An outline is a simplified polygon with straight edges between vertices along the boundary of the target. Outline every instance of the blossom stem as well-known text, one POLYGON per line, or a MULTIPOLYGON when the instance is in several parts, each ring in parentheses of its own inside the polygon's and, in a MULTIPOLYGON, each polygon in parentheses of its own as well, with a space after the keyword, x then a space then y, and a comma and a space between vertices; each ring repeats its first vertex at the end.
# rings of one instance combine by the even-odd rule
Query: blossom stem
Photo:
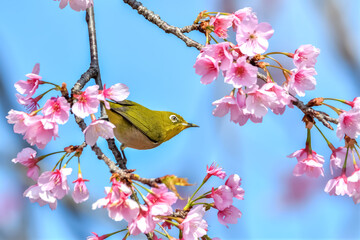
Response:
MULTIPOLYGON (((356 170, 358 168, 355 158, 353 158, 353 163, 355 167, 356 170)), ((357 149, 355 148, 354 148, 356 152, 359 159, 360 159, 360 155, 357 149)))
POLYGON ((213 205, 209 203, 203 202, 199 202, 201 203, 193 203, 193 205, 206 205, 210 207, 213 207, 213 205))
POLYGON ((265 56, 265 57, 270 59, 276 62, 279 66, 283 68, 283 67, 280 62, 273 58, 269 56, 265 56))
POLYGON ((265 70, 268 77, 271 77, 269 78, 273 81, 271 82, 275 82, 271 74, 267 68, 263 69, 265 70))
POLYGON ((44 108, 40 108, 40 109, 35 110, 30 113, 31 116, 34 116, 44 108))
POLYGON ((135 184, 142 188, 149 193, 154 195, 155 193, 152 191, 148 189, 140 184, 136 182, 133 182, 133 184, 135 184))
POLYGON ((323 98, 323 100, 332 100, 340 102, 346 104, 348 104, 348 101, 342 99, 328 98, 323 98))
POLYGON ((146 197, 138 190, 140 189, 137 189, 133 184, 133 186, 138 193, 139 193, 141 197, 145 202, 146 204, 147 200, 146 197))
POLYGON ((128 230, 127 228, 121 230, 111 233, 105 235, 108 237, 109 237, 118 233, 128 230))
POLYGON ((221 15, 229 15, 229 13, 219 12, 205 12, 208 14, 215 14, 215 15, 219 13, 221 15))
POLYGON ((80 157, 78 157, 78 174, 81 174, 80 163, 80 157))
POLYGON ((52 173, 54 171, 59 164, 60 162, 60 166, 61 168, 61 163, 67 154, 66 152, 59 160, 56 164, 52 170, 52 173))
POLYGON ((164 221, 173 225, 178 228, 180 228, 180 224, 177 223, 169 220, 166 220, 164 221))
POLYGON ((322 103, 322 105, 324 105, 330 108, 334 111, 339 115, 341 114, 341 110, 335 107, 325 103, 322 103))
POLYGON ((208 179, 204 180, 203 181, 201 184, 195 191, 189 199, 187 204, 186 205, 183 210, 188 210, 190 208, 192 201, 192 200, 195 195, 206 182, 207 180, 208 179))
POLYGON ((163 233, 159 231, 155 230, 156 231, 161 234, 165 236, 169 239, 171 238, 171 237, 165 229, 165 228, 160 225, 162 224, 157 223, 157 225, 165 232, 163 233))
POLYGON ((56 89, 58 89, 62 88, 58 85, 57 84, 45 81, 42 81, 43 84, 48 84, 52 85, 56 87, 56 89))
POLYGON ((307 133, 306 148, 308 149, 309 153, 312 153, 311 142, 311 132, 309 131, 311 131, 308 127, 307 129, 307 133))
POLYGON ((342 169, 342 171, 345 171, 346 169, 347 164, 348 152, 350 147, 348 146, 347 148, 346 155, 342 169))
POLYGON ((38 159, 37 157, 38 161, 40 161, 47 157, 58 153, 62 153, 66 151, 58 151, 56 152, 51 153, 38 157, 38 159))
POLYGON ((217 45, 218 43, 218 42, 210 33, 209 36, 212 37, 210 38, 214 40, 217 45))
POLYGON ((56 90, 56 88, 52 88, 48 90, 36 97, 40 99, 37 100, 39 100, 43 97, 48 93, 53 90, 56 90))
POLYGON ((333 146, 332 145, 329 141, 325 136, 318 126, 315 124, 314 125, 323 137, 329 146, 333 146))
MULTIPOLYGON (((170 239, 170 238, 171 237, 166 234, 158 230, 154 229, 154 231, 170 239)), ((163 227, 159 224, 157 224, 161 227, 163 227)))
POLYGON ((280 67, 273 65, 267 65, 268 67, 272 67, 280 69, 284 71, 284 72, 291 73, 291 71, 282 67, 280 67))
POLYGON ((284 55, 289 56, 289 53, 283 52, 272 52, 265 54, 262 56, 267 57, 269 55, 280 54, 284 55))
POLYGON ((64 167, 66 167, 66 166, 69 162, 76 154, 76 153, 70 157, 65 164, 64 167))
POLYGON ((130 235, 129 231, 128 231, 122 240, 126 240, 130 235))

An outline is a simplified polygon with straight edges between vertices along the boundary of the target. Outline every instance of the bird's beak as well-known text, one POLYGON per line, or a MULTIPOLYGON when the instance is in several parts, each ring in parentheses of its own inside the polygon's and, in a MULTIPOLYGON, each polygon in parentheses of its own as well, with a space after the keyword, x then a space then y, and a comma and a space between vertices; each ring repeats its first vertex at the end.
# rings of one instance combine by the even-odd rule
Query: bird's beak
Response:
POLYGON ((190 123, 187 123, 187 127, 200 127, 198 125, 190 123))

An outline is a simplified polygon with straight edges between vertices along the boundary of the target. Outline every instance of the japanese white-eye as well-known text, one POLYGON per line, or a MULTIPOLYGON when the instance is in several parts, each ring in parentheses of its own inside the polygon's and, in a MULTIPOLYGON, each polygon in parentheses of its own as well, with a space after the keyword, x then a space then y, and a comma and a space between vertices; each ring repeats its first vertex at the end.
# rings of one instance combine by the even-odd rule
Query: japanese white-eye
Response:
POLYGON ((115 125, 114 134, 117 139, 122 143, 121 148, 122 152, 127 147, 141 150, 154 148, 167 141, 175 136, 185 129, 191 127, 198 127, 197 125, 187 122, 179 115, 175 113, 166 111, 159 111, 151 110, 139 104, 129 100, 125 100, 120 102, 109 102, 110 106, 110 110, 105 108, 110 122, 115 125))

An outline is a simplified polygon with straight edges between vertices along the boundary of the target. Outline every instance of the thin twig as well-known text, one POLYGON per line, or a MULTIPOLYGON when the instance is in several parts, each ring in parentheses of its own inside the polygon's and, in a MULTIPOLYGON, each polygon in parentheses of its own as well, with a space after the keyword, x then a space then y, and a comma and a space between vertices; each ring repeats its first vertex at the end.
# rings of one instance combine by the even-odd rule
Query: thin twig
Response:
POLYGON ((186 27, 182 29, 181 28, 170 25, 166 22, 161 19, 160 16, 151 11, 142 5, 142 3, 135 0, 123 0, 125 3, 129 5, 141 15, 143 16, 149 21, 156 25, 167 33, 170 33, 176 36, 180 39, 185 42, 185 44, 189 47, 194 47, 198 49, 199 51, 202 49, 203 45, 186 36, 183 32, 188 32, 186 31, 193 29, 190 27, 186 27))

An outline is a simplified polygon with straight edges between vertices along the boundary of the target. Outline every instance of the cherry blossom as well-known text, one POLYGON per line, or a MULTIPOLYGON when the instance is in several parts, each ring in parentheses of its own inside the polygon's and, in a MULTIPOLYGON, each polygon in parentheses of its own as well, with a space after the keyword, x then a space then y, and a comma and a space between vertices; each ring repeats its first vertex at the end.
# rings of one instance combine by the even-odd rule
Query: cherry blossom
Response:
POLYGON ((91 233, 95 236, 89 236, 88 235, 87 240, 103 240, 107 238, 108 236, 107 234, 100 236, 94 232, 91 233))
POLYGON ((204 54, 200 54, 197 58, 197 59, 193 67, 195 68, 195 73, 202 76, 200 80, 201 84, 209 84, 215 80, 219 74, 219 66, 217 61, 212 57, 208 56, 204 54))
POLYGON ((235 87, 233 88, 249 87, 253 86, 257 81, 257 76, 258 68, 254 66, 249 63, 247 63, 246 58, 244 55, 243 57, 239 57, 232 65, 228 71, 226 72, 224 80, 225 83, 231 84, 235 87))
POLYGON ((354 203, 356 204, 360 203, 360 193, 354 193, 352 196, 354 203))
POLYGON ((257 18, 252 17, 248 17, 243 19, 243 21, 237 26, 236 40, 242 53, 251 56, 264 53, 267 49, 269 44, 268 43, 268 39, 270 39, 274 32, 270 24, 265 22, 258 24, 257 18))
POLYGON ((105 198, 102 198, 98 200, 92 205, 92 209, 101 208, 107 208, 109 217, 116 221, 120 221, 124 219, 128 222, 132 222, 139 214, 139 207, 138 203, 133 200, 129 198, 132 192, 130 188, 123 183, 113 180, 112 182, 113 184, 111 188, 107 187, 105 189, 106 194, 107 194, 105 198))
POLYGON ((28 168, 27 175, 27 176, 35 181, 37 181, 39 175, 39 171, 40 169, 38 165, 37 164, 39 160, 36 157, 35 159, 37 152, 31 148, 25 148, 20 152, 18 153, 16 158, 12 159, 12 162, 21 164, 28 168))
POLYGON ((25 134, 28 128, 26 124, 23 122, 28 118, 30 118, 29 114, 28 114, 24 112, 18 111, 11 109, 6 117, 8 119, 8 123, 10 124, 14 124, 14 125, 13 129, 15 133, 21 134, 25 134))
POLYGON ((232 24, 234 17, 233 15, 220 15, 220 13, 218 13, 215 17, 211 17, 210 20, 209 25, 214 26, 214 33, 219 37, 224 39, 228 37, 227 30, 229 28, 233 25, 232 24))
POLYGON ((347 178, 345 174, 341 174, 341 175, 335 178, 329 180, 326 185, 324 191, 330 194, 331 195, 340 195, 344 196, 345 194, 350 195, 350 193, 348 189, 348 182, 347 178))
POLYGON ((78 11, 83 11, 92 6, 93 6, 93 0, 57 0, 55 1, 60 1, 59 7, 62 9, 66 7, 68 3, 73 10, 78 11))
POLYGON ((334 170, 341 170, 343 167, 345 161, 347 150, 348 152, 347 158, 347 162, 346 171, 354 172, 354 166, 351 160, 351 151, 349 148, 349 152, 346 147, 340 147, 336 149, 332 149, 332 153, 330 157, 330 168, 331 174, 334 174, 334 170))
POLYGON ((348 103, 351 107, 356 109, 360 109, 360 97, 356 97, 352 100, 354 101, 348 102, 348 103))
MULTIPOLYGON (((236 11, 233 15, 234 15, 233 26, 234 30, 237 31, 237 29, 243 20, 243 19, 248 18, 258 19, 254 12, 252 12, 252 8, 248 7, 242 9, 241 9, 240 9, 236 11)), ((257 21, 256 19, 255 21, 257 21)))
POLYGON ((324 171, 323 166, 324 160, 323 156, 319 155, 314 151, 311 151, 305 148, 297 151, 296 151, 287 157, 291 158, 296 157, 298 161, 298 162, 293 171, 293 175, 296 176, 300 176, 304 174, 305 174, 310 177, 319 177, 320 175, 324 176, 324 171))
POLYGON ((301 45, 295 52, 293 56, 293 59, 295 66, 299 67, 304 64, 307 67, 314 67, 317 61, 317 59, 316 59, 320 53, 320 50, 310 44, 305 44, 307 45, 301 45))
POLYGON ((42 84, 42 80, 41 82, 42 77, 38 75, 40 70, 40 66, 38 62, 34 67, 32 73, 27 74, 28 79, 24 81, 25 80, 20 80, 14 84, 15 87, 18 92, 23 95, 27 95, 24 97, 28 98, 31 98, 35 93, 40 83, 41 84, 42 84))
POLYGON ((213 102, 212 104, 216 106, 216 108, 212 111, 213 115, 218 117, 222 117, 228 113, 230 110, 230 120, 236 123, 239 123, 240 126, 244 125, 247 121, 248 120, 250 115, 248 115, 246 110, 245 109, 245 102, 246 96, 238 93, 237 95, 237 99, 236 100, 234 96, 226 96, 220 99, 213 102))
POLYGON ((224 179, 226 176, 226 174, 221 167, 217 166, 215 162, 213 162, 210 166, 210 168, 207 164, 207 174, 204 180, 206 181, 208 179, 212 176, 216 176, 222 179, 224 179))
POLYGON ((45 172, 40 175, 38 179, 38 183, 29 187, 24 193, 24 197, 28 197, 31 202, 38 202, 40 206, 45 206, 43 205, 49 204, 49 206, 52 210, 56 209, 57 203, 57 199, 63 198, 68 192, 69 188, 67 184, 67 175, 71 174, 72 168, 63 168, 52 172, 45 172))
POLYGON ((231 53, 229 49, 230 47, 230 43, 228 42, 224 42, 216 44, 212 44, 205 46, 202 50, 204 54, 213 58, 216 62, 220 62, 220 69, 224 71, 228 70, 230 68, 231 64, 233 61, 233 56, 231 53))
POLYGON ((118 83, 114 85, 107 89, 105 83, 103 90, 98 91, 101 93, 98 96, 99 100, 103 101, 107 109, 110 109, 110 104, 105 100, 108 99, 116 101, 122 101, 126 99, 129 95, 129 89, 126 85, 121 83, 118 83))
POLYGON ((141 233, 145 233, 146 234, 155 230, 156 224, 153 219, 153 216, 151 215, 149 210, 148 207, 144 206, 145 205, 140 205, 140 210, 139 214, 128 226, 130 234, 135 235, 137 235, 141 233))
POLYGON ((70 104, 67 101, 64 97, 53 97, 46 101, 42 111, 44 115, 44 117, 50 120, 51 121, 56 122, 59 124, 64 124, 68 121, 69 117, 70 104))
POLYGON ((216 189, 217 190, 212 189, 212 193, 208 196, 214 199, 214 203, 216 208, 221 211, 233 204, 233 196, 232 189, 229 187, 225 185, 221 185, 221 186, 216 189))
POLYGON ((315 89, 316 84, 316 80, 314 77, 317 73, 314 68, 310 68, 303 64, 297 68, 292 70, 292 75, 291 73, 290 78, 287 87, 289 92, 293 94, 296 94, 301 97, 305 96, 305 91, 307 90, 311 90, 315 89))
POLYGON ((240 187, 241 183, 241 178, 236 174, 231 174, 227 180, 226 179, 225 185, 229 187, 231 189, 233 196, 234 197, 240 200, 243 200, 244 198, 245 191, 240 187))
POLYGON ((218 215, 218 221, 222 224, 226 226, 228 228, 227 224, 236 224, 238 220, 238 218, 240 218, 242 214, 240 210, 235 207, 235 206, 232 205, 218 212, 217 217, 218 215))
POLYGON ((98 99, 98 90, 99 86, 97 85, 93 85, 95 86, 90 86, 83 92, 79 95, 74 95, 77 100, 77 102, 73 104, 72 109, 73 113, 77 116, 81 118, 84 118, 88 116, 93 113, 95 113, 98 111, 98 107, 100 103, 98 99))
POLYGON ((347 178, 348 190, 349 195, 356 195, 360 194, 360 169, 358 168, 347 178))
POLYGON ((183 232, 183 238, 186 240, 196 240, 200 238, 206 234, 208 225, 206 221, 203 218, 203 217, 205 213, 205 209, 203 206, 199 205, 194 207, 189 211, 189 212, 186 217, 180 225, 181 228, 183 232))
POLYGON ((98 137, 102 137, 106 139, 113 138, 114 138, 114 134, 113 130, 115 127, 115 125, 108 121, 102 120, 96 120, 89 124, 83 132, 85 136, 85 142, 91 146, 95 145, 96 141, 97 141, 98 137))
POLYGON ((280 86, 275 83, 266 83, 266 87, 264 87, 266 90, 267 91, 275 93, 276 97, 276 99, 274 102, 270 102, 269 106, 273 113, 280 115, 284 113, 286 106, 293 107, 291 101, 296 99, 289 94, 288 94, 284 88, 280 86))
POLYGON ((261 122, 261 121, 268 111, 268 107, 269 107, 275 102, 277 98, 274 92, 268 91, 267 91, 268 86, 269 85, 265 84, 260 88, 256 85, 251 90, 250 88, 247 92, 246 105, 246 109, 252 116, 251 120, 256 120, 252 122, 256 122, 254 123, 261 122))
POLYGON ((344 111, 344 112, 340 114, 338 120, 339 122, 337 126, 336 135, 341 139, 346 135, 353 139, 357 138, 360 133, 360 107, 359 109, 355 108, 352 108, 352 109, 348 111, 344 111))
POLYGON ((167 187, 163 184, 159 184, 157 188, 151 188, 152 194, 149 193, 146 197, 147 201, 146 202, 149 207, 149 212, 150 210, 151 215, 155 216, 160 215, 169 215, 173 213, 171 206, 173 204, 177 201, 177 197, 174 192, 169 192, 167 187))
POLYGON ((80 203, 86 201, 89 197, 89 192, 85 184, 85 182, 90 181, 82 178, 82 174, 80 173, 79 172, 78 177, 73 183, 75 183, 74 190, 72 194, 73 199, 76 203, 80 203))
POLYGON ((31 146, 36 145, 38 148, 43 149, 52 139, 52 138, 56 139, 57 136, 58 138, 58 125, 55 123, 39 115, 37 115, 32 117, 24 119, 24 123, 27 127, 26 134, 25 132, 24 138, 31 146))
POLYGON ((54 197, 57 199, 61 199, 68 193, 69 189, 69 187, 67 181, 67 176, 71 174, 72 170, 71 168, 64 168, 63 166, 63 168, 52 171, 43 172, 39 177, 38 180, 38 184, 42 191, 48 192, 49 193, 54 197))
POLYGON ((17 100, 19 104, 23 105, 26 109, 27 111, 32 112, 38 109, 41 106, 38 103, 39 101, 42 97, 42 95, 40 95, 34 98, 30 97, 25 97, 19 94, 16 94, 17 100))
POLYGON ((42 190, 40 186, 37 184, 35 184, 26 189, 23 195, 24 197, 28 197, 31 203, 37 202, 40 206, 45 206, 43 205, 49 204, 49 206, 52 210, 56 209, 57 205, 57 200, 53 195, 52 193, 42 190))

